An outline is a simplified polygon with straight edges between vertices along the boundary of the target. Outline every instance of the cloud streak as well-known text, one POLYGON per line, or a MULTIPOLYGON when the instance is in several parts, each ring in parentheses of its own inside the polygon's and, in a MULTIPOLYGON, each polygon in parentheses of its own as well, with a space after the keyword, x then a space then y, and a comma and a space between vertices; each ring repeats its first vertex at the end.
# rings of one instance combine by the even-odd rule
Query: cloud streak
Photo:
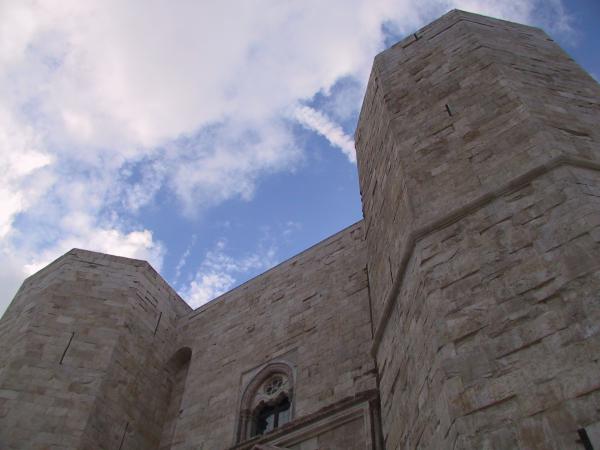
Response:
POLYGON ((323 113, 307 106, 301 106, 295 109, 295 117, 304 127, 317 133, 324 137, 331 145, 340 149, 346 156, 351 163, 356 163, 356 156, 354 144, 354 140, 344 132, 342 128, 323 113))

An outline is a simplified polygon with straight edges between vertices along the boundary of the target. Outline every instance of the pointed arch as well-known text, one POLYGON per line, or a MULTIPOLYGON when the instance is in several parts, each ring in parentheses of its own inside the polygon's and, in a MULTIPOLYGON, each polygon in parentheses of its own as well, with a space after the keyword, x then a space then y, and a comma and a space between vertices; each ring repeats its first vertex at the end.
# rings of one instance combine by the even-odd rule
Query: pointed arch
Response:
POLYGON ((240 442, 278 427, 290 421, 293 417, 294 395, 294 371, 288 363, 281 361, 277 361, 268 364, 259 371, 246 386, 241 397, 238 425, 237 441, 240 442))

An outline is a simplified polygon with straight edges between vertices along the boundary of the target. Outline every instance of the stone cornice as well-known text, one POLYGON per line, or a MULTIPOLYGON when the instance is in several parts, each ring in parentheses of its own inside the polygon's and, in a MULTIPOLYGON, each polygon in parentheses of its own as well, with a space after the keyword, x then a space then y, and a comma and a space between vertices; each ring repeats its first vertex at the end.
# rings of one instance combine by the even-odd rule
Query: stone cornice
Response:
POLYGON ((383 309, 376 327, 371 349, 371 356, 376 357, 383 335, 388 325, 392 310, 399 296, 400 290, 403 283, 405 272, 417 242, 432 233, 442 229, 474 213, 509 192, 526 185, 537 178, 564 166, 574 167, 600 171, 600 162, 561 155, 546 162, 512 179, 495 189, 489 191, 472 201, 410 232, 404 247, 400 263, 391 289, 386 298, 383 309))

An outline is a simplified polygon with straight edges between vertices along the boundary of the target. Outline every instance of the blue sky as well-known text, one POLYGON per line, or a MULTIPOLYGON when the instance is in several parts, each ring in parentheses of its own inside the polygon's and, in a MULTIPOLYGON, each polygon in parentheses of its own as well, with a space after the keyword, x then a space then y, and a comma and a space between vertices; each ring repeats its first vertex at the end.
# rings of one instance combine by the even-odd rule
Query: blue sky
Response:
POLYGON ((596 78, 600 75, 600 4, 594 0, 435 0, 409 1, 367 0, 278 2, 274 0, 246 2, 209 2, 13 1, 0 3, 0 165, 5 175, 0 182, 0 314, 24 278, 73 247, 82 248, 149 260, 192 306, 196 307, 362 218, 352 138, 373 56, 384 48, 454 7, 541 26, 596 78))

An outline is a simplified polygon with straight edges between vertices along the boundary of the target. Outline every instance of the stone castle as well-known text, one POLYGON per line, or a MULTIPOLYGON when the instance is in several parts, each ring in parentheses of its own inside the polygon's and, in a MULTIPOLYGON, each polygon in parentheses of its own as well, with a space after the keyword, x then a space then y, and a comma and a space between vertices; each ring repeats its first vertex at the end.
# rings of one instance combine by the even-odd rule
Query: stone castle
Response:
POLYGON ((488 449, 600 449, 600 86, 539 29, 453 10, 376 57, 355 136, 364 219, 202 307, 192 310, 146 262, 74 249, 25 281, 0 323, 0 449, 206 450, 281 449, 305 450, 488 449))

